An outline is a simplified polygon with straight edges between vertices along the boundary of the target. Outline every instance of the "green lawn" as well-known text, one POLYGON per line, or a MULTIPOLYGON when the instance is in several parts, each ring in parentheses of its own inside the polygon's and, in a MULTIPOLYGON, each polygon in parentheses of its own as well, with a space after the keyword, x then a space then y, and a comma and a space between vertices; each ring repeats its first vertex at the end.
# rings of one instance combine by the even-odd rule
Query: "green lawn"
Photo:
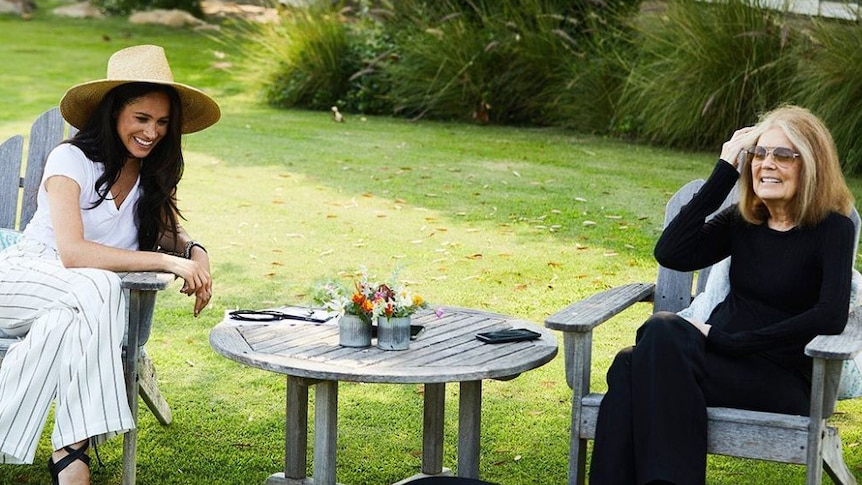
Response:
MULTIPOLYGON (((480 308, 514 315, 540 323, 558 308, 601 289, 632 281, 652 281, 656 269, 650 253, 661 225, 664 200, 688 179, 708 176, 717 153, 683 153, 581 135, 557 129, 519 128, 408 121, 347 113, 344 125, 331 122, 328 112, 279 111, 258 105, 254 91, 241 82, 237 69, 214 64, 240 61, 240 45, 189 31, 129 25, 122 20, 85 21, 52 19, 43 8, 30 22, 0 15, 0 139, 26 131, 36 115, 57 104, 67 86, 103 75, 109 54, 131 44, 154 43, 165 46, 177 80, 207 89, 222 103, 223 120, 211 129, 186 137, 187 168, 179 193, 189 231, 209 248, 216 283, 213 304, 198 318, 191 317, 192 301, 178 293, 178 283, 159 296, 155 330, 147 348, 159 371, 160 385, 172 408, 175 423, 163 428, 144 410, 140 418, 138 483, 142 485, 195 484, 259 484, 283 466, 284 377, 240 366, 212 352, 207 334, 229 309, 307 302, 307 288, 316 280, 364 265, 381 277, 400 265, 405 279, 432 303, 480 308)), ((481 472, 484 479, 512 485, 566 483, 570 394, 565 382, 561 356, 547 365, 511 381, 484 384, 481 472)), ((418 471, 421 451, 421 386, 345 384, 340 387, 338 482, 365 485, 391 483, 418 471)), ((805 473, 801 467, 710 457, 708 484, 803 483, 805 473)), ((632 342, 635 327, 650 313, 648 305, 641 305, 596 331, 593 386, 602 390, 604 369, 617 349, 632 342)), ((860 404, 851 401, 838 408, 848 462, 854 471, 860 467, 860 404)), ((42 484, 49 480, 45 465, 50 449, 46 431, 35 466, 0 466, 0 483, 42 484)), ((121 439, 99 449, 105 467, 94 467, 94 484, 118 484, 121 478, 121 439)), ((457 386, 447 387, 445 465, 456 465, 457 386)), ((862 196, 860 179, 852 179, 855 194, 862 196)))

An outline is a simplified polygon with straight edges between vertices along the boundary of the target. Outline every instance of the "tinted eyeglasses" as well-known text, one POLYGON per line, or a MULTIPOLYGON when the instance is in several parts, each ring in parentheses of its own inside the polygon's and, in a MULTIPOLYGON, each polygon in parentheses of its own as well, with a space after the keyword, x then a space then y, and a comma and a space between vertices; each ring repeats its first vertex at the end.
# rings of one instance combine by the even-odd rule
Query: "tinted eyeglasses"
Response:
POLYGON ((784 168, 789 167, 794 161, 800 157, 799 153, 785 147, 772 147, 754 146, 746 150, 748 162, 752 162, 759 164, 763 163, 767 157, 771 154, 775 163, 784 168))

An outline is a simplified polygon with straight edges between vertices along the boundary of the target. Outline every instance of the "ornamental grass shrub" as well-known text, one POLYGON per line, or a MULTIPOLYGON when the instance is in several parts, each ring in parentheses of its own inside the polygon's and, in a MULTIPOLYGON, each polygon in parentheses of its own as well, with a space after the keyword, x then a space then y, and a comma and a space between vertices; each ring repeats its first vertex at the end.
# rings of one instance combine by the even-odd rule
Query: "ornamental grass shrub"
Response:
POLYGON ((333 105, 346 112, 504 124, 548 125, 693 150, 716 150, 737 127, 753 123, 759 114, 787 102, 798 103, 821 115, 833 131, 847 173, 862 171, 862 95, 862 49, 862 30, 855 24, 826 19, 819 20, 763 7, 759 0, 738 0, 653 2, 641 11, 640 0, 589 1, 553 0, 354 0, 312 3, 310 7, 282 7, 281 23, 247 28, 247 72, 257 81, 267 103, 278 107, 327 110, 333 105))
POLYGON ((367 9, 359 9, 340 3, 316 2, 309 6, 285 6, 280 9, 280 22, 256 26, 248 25, 240 30, 251 45, 247 52, 245 66, 246 75, 260 87, 265 101, 272 106, 288 108, 325 109, 336 106, 343 110, 376 114, 392 112, 385 95, 389 85, 378 65, 385 63, 393 48, 377 17, 367 9))
POLYGON ((620 102, 619 131, 627 131, 641 139, 660 144, 693 149, 716 149, 737 128, 756 121, 757 114, 789 100, 796 71, 796 60, 793 48, 796 37, 781 12, 758 7, 756 3, 739 0, 709 3, 672 0, 664 15, 645 18, 638 26, 639 58, 632 68, 620 102))
POLYGON ((397 81, 391 88, 397 112, 406 116, 472 120, 481 122, 547 124, 561 117, 555 112, 559 105, 556 94, 571 85, 572 65, 588 57, 593 38, 613 31, 609 26, 621 24, 625 14, 636 11, 640 1, 618 1, 601 3, 542 0, 500 0, 492 1, 446 0, 403 0, 395 4, 396 14, 401 20, 397 41, 399 60, 388 67, 391 77, 397 81))
MULTIPOLYGON (((549 119, 559 119, 556 109, 560 107, 553 93, 571 86, 572 63, 580 63, 596 36, 612 30, 606 26, 623 24, 623 15, 636 11, 641 0, 615 0, 596 5, 589 1, 535 0, 500 0, 490 1, 452 0, 357 1, 349 2, 319 2, 307 7, 284 7, 278 24, 250 27, 244 31, 255 47, 249 52, 246 70, 260 82, 265 101, 274 106, 325 110, 334 105, 347 112, 470 120, 485 122, 547 124, 549 119)), ((604 94, 589 99, 605 99, 604 94)))
POLYGON ((818 114, 830 128, 838 149, 845 173, 859 173, 862 168, 862 29, 858 24, 839 21, 816 20, 810 29, 811 45, 801 54, 798 78, 798 102, 818 114))

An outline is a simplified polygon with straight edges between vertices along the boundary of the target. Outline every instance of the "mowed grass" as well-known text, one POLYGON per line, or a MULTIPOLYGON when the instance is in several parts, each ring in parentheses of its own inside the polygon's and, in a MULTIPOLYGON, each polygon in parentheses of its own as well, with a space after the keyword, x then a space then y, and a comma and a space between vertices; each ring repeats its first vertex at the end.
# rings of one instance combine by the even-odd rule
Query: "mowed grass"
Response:
MULTIPOLYGON (((189 232, 208 247, 213 265, 216 298, 198 319, 191 316, 192 301, 178 293, 179 282, 159 296, 156 326, 146 350, 157 366, 160 385, 174 413, 174 423, 164 428, 143 408, 140 416, 138 484, 259 484, 283 467, 285 377, 245 367, 219 356, 209 347, 208 334, 228 310, 308 302, 307 290, 314 281, 363 266, 383 278, 395 267, 402 267, 401 277, 433 304, 473 307, 515 315, 537 323, 572 301, 617 284, 655 279, 652 246, 661 228, 664 201, 689 179, 707 177, 718 153, 683 153, 587 136, 563 130, 417 122, 347 113, 347 123, 332 123, 328 112, 279 111, 260 105, 253 90, 238 80, 242 46, 234 37, 128 24, 122 19, 83 21, 52 18, 43 8, 31 22, 0 16, 0 139, 27 131, 35 116, 56 104, 69 85, 103 76, 107 57, 122 46, 151 42, 165 46, 177 80, 209 90, 222 104, 223 118, 214 128, 185 138, 186 170, 179 195, 189 232)), ((561 356, 547 365, 509 381, 483 384, 481 475, 484 479, 510 485, 566 483, 571 394, 565 383, 561 356)), ((338 483, 371 485, 391 483, 418 471, 421 458, 422 385, 341 384, 340 388, 338 483)), ((708 484, 803 483, 802 467, 710 457, 708 484)), ((592 387, 604 390, 604 371, 617 349, 632 342, 636 327, 651 311, 645 303, 596 330, 592 387)), ((48 484, 45 466, 51 447, 45 432, 34 466, 0 466, 0 483, 48 484)), ((837 418, 844 436, 846 457, 854 473, 862 463, 858 449, 860 405, 842 401, 837 418)), ((94 484, 121 483, 121 439, 99 448, 104 467, 94 466, 94 484)), ((445 466, 457 466, 457 385, 447 386, 445 466)), ((852 179, 855 194, 861 195, 859 179, 852 179)))

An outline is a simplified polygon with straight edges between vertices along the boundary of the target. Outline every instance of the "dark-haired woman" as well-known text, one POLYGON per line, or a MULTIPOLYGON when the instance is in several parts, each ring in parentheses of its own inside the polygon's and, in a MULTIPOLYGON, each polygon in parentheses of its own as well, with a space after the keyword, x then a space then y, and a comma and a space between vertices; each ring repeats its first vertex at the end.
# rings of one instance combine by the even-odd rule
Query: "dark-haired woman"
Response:
POLYGON ((24 338, 11 347, 0 368, 0 463, 31 463, 52 401, 55 405, 52 441, 54 451, 48 465, 54 484, 89 484, 89 458, 86 452, 92 438, 100 441, 135 427, 125 393, 121 357, 126 305, 116 271, 165 271, 183 279, 182 292, 195 298, 195 316, 207 305, 212 295, 209 259, 204 247, 191 239, 181 225, 175 194, 184 169, 180 135, 204 129, 219 120, 219 106, 202 91, 174 82, 163 48, 155 46, 135 46, 116 52, 108 62, 107 78, 73 86, 59 103, 63 117, 80 131, 49 154, 38 196, 38 208, 20 243, 0 252, 0 331, 24 338))

